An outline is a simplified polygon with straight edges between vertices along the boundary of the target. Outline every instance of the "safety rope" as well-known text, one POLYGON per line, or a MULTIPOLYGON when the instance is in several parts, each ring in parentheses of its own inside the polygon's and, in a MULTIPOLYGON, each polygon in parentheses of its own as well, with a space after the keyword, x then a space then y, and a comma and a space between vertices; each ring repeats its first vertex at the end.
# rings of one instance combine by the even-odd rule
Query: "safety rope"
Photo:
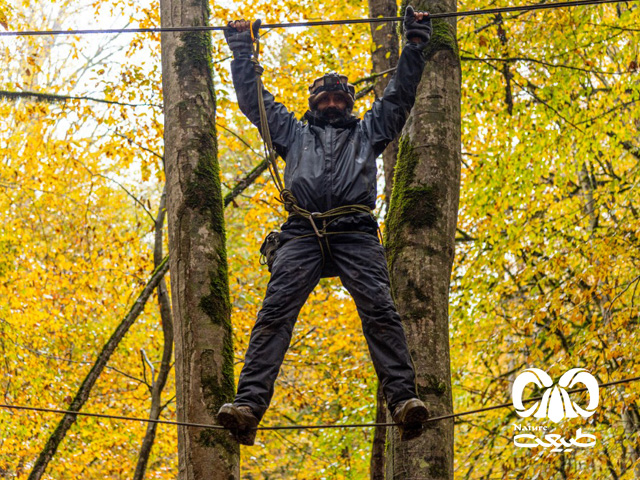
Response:
MULTIPOLYGON (((189 427, 217 429, 225 429, 222 425, 205 424, 123 416, 75 411, 19 405, 0 404, 0 408, 48 413, 65 414, 117 420, 132 421, 189 427)), ((308 430, 315 429, 348 428, 393 427, 401 424, 390 422, 385 423, 330 424, 308 425, 257 426, 255 430, 308 430)), ((508 402, 492 406, 461 412, 432 417, 427 419, 424 424, 488 411, 513 406, 512 402, 508 402)), ((601 384, 597 387, 602 388, 625 383, 629 383, 640 380, 639 376, 614 381, 601 384)), ((535 401, 542 400, 542 395, 523 400, 523 404, 535 401)), ((567 394, 579 393, 588 390, 584 387, 567 391, 567 394)))
MULTIPOLYGON (((0 32, 0 36, 29 36, 52 35, 75 35, 98 34, 141 33, 186 32, 211 31, 224 31, 229 27, 213 26, 188 27, 162 27, 140 28, 61 30, 50 30, 40 31, 36 30, 0 32)), ((430 14, 431 19, 442 18, 462 17, 503 13, 529 11, 580 6, 616 3, 629 3, 629 0, 577 0, 564 2, 544 3, 532 5, 505 7, 455 12, 434 13, 430 14)), ((322 26, 390 22, 398 22, 403 21, 405 17, 379 17, 373 18, 316 21, 264 24, 259 28, 266 29, 322 26)))

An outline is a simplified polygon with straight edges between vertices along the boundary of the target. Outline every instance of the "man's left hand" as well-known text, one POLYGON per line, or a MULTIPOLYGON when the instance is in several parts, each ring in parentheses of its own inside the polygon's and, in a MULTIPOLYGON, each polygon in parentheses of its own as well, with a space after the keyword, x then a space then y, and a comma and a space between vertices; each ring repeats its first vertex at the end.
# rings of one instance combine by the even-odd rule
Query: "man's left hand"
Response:
POLYGON ((406 38, 411 42, 418 43, 426 43, 430 40, 432 32, 432 25, 429 13, 420 11, 416 12, 411 6, 407 6, 403 24, 406 38))

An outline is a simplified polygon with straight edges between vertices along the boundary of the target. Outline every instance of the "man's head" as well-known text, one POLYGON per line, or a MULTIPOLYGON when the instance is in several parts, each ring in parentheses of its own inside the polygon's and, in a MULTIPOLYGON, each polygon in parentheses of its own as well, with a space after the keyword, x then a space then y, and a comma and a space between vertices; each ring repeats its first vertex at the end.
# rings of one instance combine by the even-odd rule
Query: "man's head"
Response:
POLYGON ((353 85, 349 84, 346 76, 331 72, 315 80, 309 88, 310 93, 309 102, 310 109, 314 111, 331 123, 347 118, 350 116, 355 100, 355 89, 353 85))

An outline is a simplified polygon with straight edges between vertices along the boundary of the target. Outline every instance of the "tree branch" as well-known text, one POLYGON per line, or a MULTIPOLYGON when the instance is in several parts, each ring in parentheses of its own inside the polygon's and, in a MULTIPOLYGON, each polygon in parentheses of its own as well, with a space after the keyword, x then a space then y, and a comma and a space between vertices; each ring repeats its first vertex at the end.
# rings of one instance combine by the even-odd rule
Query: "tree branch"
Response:
POLYGON ((14 100, 23 99, 29 99, 49 103, 65 102, 68 100, 77 100, 92 101, 107 104, 111 104, 134 107, 146 107, 163 108, 162 105, 149 103, 143 104, 134 104, 108 100, 93 97, 83 96, 76 96, 52 94, 28 91, 12 91, 0 90, 0 99, 14 100))
MULTIPOLYGON (((553 68, 561 68, 579 71, 592 74, 615 75, 621 75, 631 73, 627 71, 613 71, 613 72, 597 70, 591 70, 564 64, 555 64, 541 60, 525 57, 507 57, 503 58, 495 57, 479 57, 461 56, 461 61, 489 61, 509 63, 514 63, 520 61, 539 64, 545 66, 553 68)), ((460 52, 472 53, 461 49, 460 52)))

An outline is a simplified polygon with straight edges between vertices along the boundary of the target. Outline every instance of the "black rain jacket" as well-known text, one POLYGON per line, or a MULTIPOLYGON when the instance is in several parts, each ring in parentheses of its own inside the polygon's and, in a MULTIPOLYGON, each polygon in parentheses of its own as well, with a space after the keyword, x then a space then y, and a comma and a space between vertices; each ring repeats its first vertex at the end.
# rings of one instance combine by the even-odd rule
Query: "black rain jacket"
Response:
MULTIPOLYGON (((414 104, 417 89, 425 64, 423 50, 426 44, 408 42, 402 51, 396 71, 385 90, 382 98, 376 100, 361 120, 354 116, 339 123, 329 124, 308 110, 300 121, 282 104, 275 101, 274 96, 264 88, 262 92, 272 141, 276 152, 285 160, 284 183, 297 199, 299 206, 311 212, 323 212, 340 206, 362 204, 374 209, 377 195, 376 181, 377 174, 376 159, 390 142, 400 133, 414 104)), ((249 44, 246 49, 235 49, 231 68, 233 81, 241 111, 261 130, 255 72, 249 44)), ((367 231, 375 234, 378 230, 376 220, 367 214, 356 214, 339 218, 331 223, 327 231, 367 231)), ((282 227, 281 242, 308 232, 312 227, 307 219, 291 216, 282 227)))

